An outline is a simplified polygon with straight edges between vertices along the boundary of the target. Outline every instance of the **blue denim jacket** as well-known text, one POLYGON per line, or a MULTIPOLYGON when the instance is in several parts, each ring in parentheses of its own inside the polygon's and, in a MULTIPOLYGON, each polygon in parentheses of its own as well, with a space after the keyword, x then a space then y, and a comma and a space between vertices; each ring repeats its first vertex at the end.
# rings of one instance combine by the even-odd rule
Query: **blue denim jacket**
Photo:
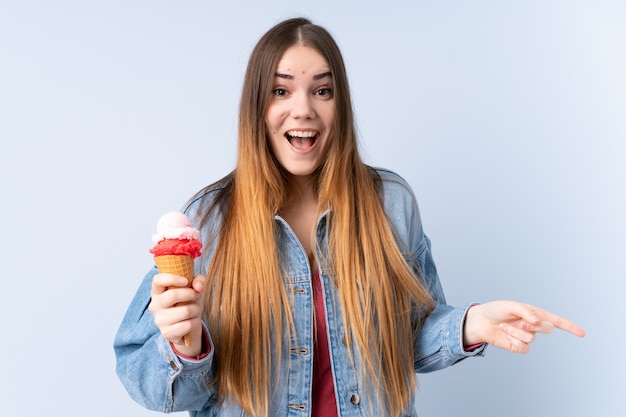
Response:
MULTIPOLYGON (((148 309, 152 277, 158 272, 154 266, 146 275, 121 324, 114 343, 117 360, 117 373, 132 398, 145 407, 165 412, 189 410, 191 416, 245 417, 245 413, 232 401, 225 400, 220 406, 214 387, 208 386, 213 377, 213 353, 199 360, 183 359, 174 353, 168 341, 161 336, 148 309)), ((395 231, 399 246, 408 262, 419 267, 418 274, 437 304, 414 337, 414 367, 416 372, 428 372, 448 367, 469 356, 483 355, 484 346, 470 352, 464 352, 462 337, 463 322, 469 305, 458 309, 447 305, 431 253, 430 242, 423 231, 415 198, 408 184, 398 175, 386 170, 377 170, 382 178, 384 207, 395 231)), ((307 256, 291 228, 279 215, 274 218, 279 228, 278 243, 282 262, 288 266, 290 276, 283 279, 293 301, 292 308, 296 331, 291 341, 285 341, 278 382, 271 404, 270 415, 278 417, 297 416, 308 416, 310 412, 313 365, 313 348, 314 328, 311 272, 307 256)), ((330 281, 328 265, 320 264, 320 278, 324 292, 329 345, 337 406, 341 417, 387 415, 377 400, 374 387, 369 387, 361 378, 358 356, 351 362, 345 341, 341 305, 337 292, 330 281)), ((328 215, 327 211, 317 221, 317 237, 324 251, 328 215)), ((192 219, 202 199, 213 198, 210 191, 191 203, 187 210, 192 219)), ((415 404, 409 404, 404 416, 416 416, 415 404)), ((210 259, 214 247, 207 247, 203 249, 210 259)), ((200 230, 204 237, 209 230, 200 230)), ((319 255, 318 260, 327 258, 319 255)))

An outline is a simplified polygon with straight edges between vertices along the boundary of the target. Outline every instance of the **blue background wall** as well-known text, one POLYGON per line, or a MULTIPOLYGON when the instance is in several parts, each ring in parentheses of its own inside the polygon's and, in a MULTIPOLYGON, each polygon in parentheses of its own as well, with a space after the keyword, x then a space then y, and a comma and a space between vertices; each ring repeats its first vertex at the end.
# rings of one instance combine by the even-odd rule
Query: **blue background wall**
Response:
POLYGON ((626 7, 624 1, 458 1, 356 2, 240 1, 217 6, 207 1, 4 1, 0 3, 0 213, 4 218, 0 248, 3 268, 0 313, 3 318, 0 379, 3 416, 39 416, 55 410, 67 416, 153 415, 130 400, 114 373, 113 336, 138 283, 152 262, 148 249, 155 222, 162 212, 179 208, 192 193, 228 172, 234 165, 237 108, 243 74, 249 54, 260 35, 281 19, 302 14, 327 27, 340 43, 348 67, 364 153, 369 163, 394 169, 412 183, 450 304, 511 298, 538 304, 585 326, 589 336, 582 340, 561 332, 538 338, 529 355, 519 356, 490 348, 485 358, 471 360, 441 372, 420 376, 419 416, 617 416, 626 364, 620 349, 626 344, 623 325, 626 269, 626 7))

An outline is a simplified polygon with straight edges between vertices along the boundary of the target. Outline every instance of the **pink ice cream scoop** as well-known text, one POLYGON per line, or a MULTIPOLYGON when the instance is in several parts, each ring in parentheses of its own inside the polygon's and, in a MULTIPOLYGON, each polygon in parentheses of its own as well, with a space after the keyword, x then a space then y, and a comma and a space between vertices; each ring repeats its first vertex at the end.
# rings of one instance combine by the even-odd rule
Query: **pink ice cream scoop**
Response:
POLYGON ((169 212, 160 217, 157 223, 157 232, 152 236, 152 240, 156 245, 149 251, 156 256, 171 255, 186 255, 195 258, 199 256, 202 245, 200 241, 200 232, 192 226, 191 222, 187 216, 180 212, 169 212))

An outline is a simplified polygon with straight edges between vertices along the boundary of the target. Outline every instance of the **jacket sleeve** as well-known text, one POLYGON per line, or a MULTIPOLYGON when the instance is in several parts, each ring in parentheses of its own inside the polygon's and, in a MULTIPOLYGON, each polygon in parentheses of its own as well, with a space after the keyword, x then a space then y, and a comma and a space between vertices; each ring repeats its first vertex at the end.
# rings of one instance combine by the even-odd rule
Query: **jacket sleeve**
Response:
MULTIPOLYGON (((436 305, 413 334, 414 354, 414 366, 416 372, 428 372, 445 368, 471 356, 484 354, 485 345, 468 352, 463 348, 463 326, 467 311, 472 304, 457 308, 447 304, 431 250, 431 242, 424 233, 417 201, 412 190, 406 181, 396 174, 389 171, 380 171, 384 185, 384 201, 385 209, 401 251, 434 300, 436 305)), ((415 322, 419 321, 419 311, 414 311, 415 322)))
POLYGON ((197 410, 209 407, 216 401, 214 390, 208 387, 212 377, 212 368, 214 348, 206 325, 204 330, 209 334, 210 354, 199 360, 183 359, 175 354, 169 342, 161 336, 159 330, 154 323, 154 318, 148 310, 152 278, 158 271, 154 266, 143 280, 122 321, 114 341, 114 349, 116 357, 116 372, 131 397, 140 404, 149 409, 165 412, 197 410))

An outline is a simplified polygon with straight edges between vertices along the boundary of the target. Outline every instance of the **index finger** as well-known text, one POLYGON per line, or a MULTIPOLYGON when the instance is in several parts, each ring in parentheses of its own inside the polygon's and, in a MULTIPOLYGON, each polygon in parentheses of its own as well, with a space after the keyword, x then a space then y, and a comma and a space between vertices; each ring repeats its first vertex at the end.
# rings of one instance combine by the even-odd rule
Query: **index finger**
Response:
POLYGON ((164 292, 171 287, 186 287, 188 282, 187 278, 172 274, 168 273, 159 273, 154 275, 152 283, 152 294, 160 294, 164 292))
POLYGON ((556 327, 562 330, 566 331, 579 337, 584 337, 586 333, 584 329, 570 321, 562 317, 548 311, 532 306, 531 307, 533 311, 540 319, 548 321, 552 323, 556 327))

